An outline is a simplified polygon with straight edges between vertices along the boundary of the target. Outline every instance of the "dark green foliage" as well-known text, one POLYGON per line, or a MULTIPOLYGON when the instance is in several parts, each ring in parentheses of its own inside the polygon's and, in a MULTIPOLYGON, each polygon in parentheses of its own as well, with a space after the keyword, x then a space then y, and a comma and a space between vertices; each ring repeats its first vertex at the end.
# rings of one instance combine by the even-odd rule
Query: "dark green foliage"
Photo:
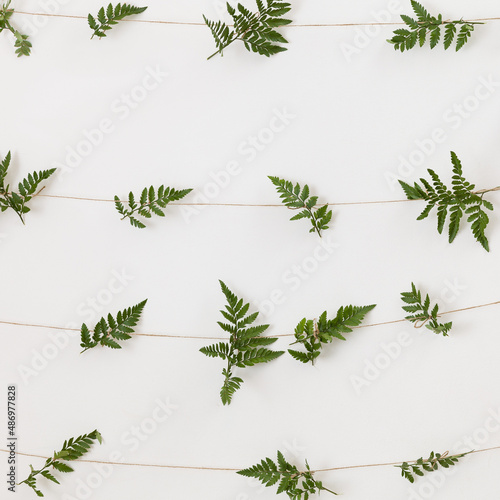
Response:
POLYGON ((483 24, 479 22, 469 22, 462 19, 451 21, 445 21, 440 13, 438 17, 431 16, 423 6, 414 0, 411 0, 412 7, 418 19, 414 19, 406 15, 401 15, 402 19, 408 27, 394 30, 394 37, 387 41, 394 45, 395 50, 405 51, 414 48, 418 43, 421 47, 424 45, 428 34, 431 49, 435 47, 440 41, 443 29, 444 33, 443 40, 445 49, 449 49, 456 35, 456 51, 460 50, 468 41, 474 29, 474 25, 483 24))
POLYGON ((147 226, 133 215, 136 214, 148 219, 155 215, 162 217, 166 216, 163 209, 171 202, 180 200, 192 191, 192 189, 178 190, 161 185, 157 190, 152 186, 149 188, 144 188, 141 194, 139 201, 137 202, 133 193, 129 192, 128 203, 128 209, 126 209, 118 196, 114 197, 116 210, 122 215, 122 220, 128 218, 132 226, 139 228, 144 228, 147 226))
POLYGON ((102 317, 95 327, 92 335, 86 324, 83 324, 81 328, 81 346, 83 349, 82 353, 89 349, 96 347, 98 345, 105 346, 114 349, 120 349, 121 347, 117 341, 124 341, 131 338, 130 334, 134 332, 133 328, 137 325, 144 307, 147 303, 147 299, 134 306, 127 308, 117 314, 116 319, 109 313, 106 318, 102 317))
POLYGON ((416 289, 416 287, 412 282, 412 292, 401 292, 401 298, 407 305, 402 307, 405 312, 412 313, 412 314, 404 318, 415 324, 415 327, 419 328, 425 325, 425 327, 437 334, 442 334, 443 336, 447 336, 452 327, 452 322, 442 324, 437 321, 439 308, 437 303, 430 310, 430 299, 428 293, 423 301, 421 291, 416 289))
POLYGON ((10 150, 2 162, 0 162, 0 210, 3 212, 10 208, 15 211, 24 225, 24 214, 28 213, 31 209, 26 205, 32 198, 38 194, 37 190, 42 181, 47 179, 54 173, 56 169, 47 170, 36 172, 30 174, 18 184, 18 192, 10 191, 10 185, 5 185, 5 181, 11 161, 11 155, 10 150))
POLYGON ((430 456, 426 459, 420 458, 416 461, 411 463, 405 462, 401 465, 395 466, 401 469, 402 473, 402 476, 412 483, 415 481, 415 476, 424 476, 425 472, 431 472, 436 470, 440 467, 447 468, 456 464, 459 460, 461 458, 467 455, 471 452, 449 456, 447 451, 443 454, 431 452, 430 456))
POLYGON ((115 7, 110 3, 106 9, 103 7, 99 10, 96 20, 90 13, 88 16, 88 23, 93 32, 92 39, 95 35, 100 38, 107 36, 106 31, 111 30, 113 25, 116 25, 121 20, 129 16, 139 14, 145 11, 148 7, 136 7, 129 4, 125 4, 118 3, 115 7))
POLYGON ((453 165, 452 190, 448 189, 433 170, 428 169, 433 185, 421 177, 422 186, 416 183, 412 187, 403 181, 399 181, 406 195, 409 200, 427 200, 427 206, 416 220, 423 220, 428 216, 433 208, 437 206, 438 232, 442 233, 448 214, 448 208, 450 217, 448 234, 450 243, 453 242, 459 230, 462 217, 468 215, 467 222, 471 223, 472 232, 476 240, 483 246, 485 250, 489 251, 489 244, 485 234, 485 230, 489 222, 489 218, 483 208, 492 211, 494 207, 489 201, 482 199, 486 193, 498 189, 485 190, 478 192, 474 192, 475 185, 468 182, 463 176, 462 165, 456 154, 451 151, 451 157, 453 165))
POLYGON ((352 332, 352 328, 361 324, 366 314, 373 309, 376 305, 362 306, 363 307, 349 305, 340 307, 335 318, 328 321, 326 311, 321 314, 318 321, 302 319, 297 326, 295 330, 295 335, 296 341, 291 345, 299 343, 303 345, 307 352, 303 352, 289 349, 288 352, 297 360, 304 363, 314 363, 315 359, 320 355, 323 344, 330 343, 333 339, 346 340, 343 334, 352 332))
POLYGON ((324 205, 315 211, 313 210, 317 203, 318 196, 309 196, 309 188, 307 184, 302 188, 298 183, 294 186, 291 181, 284 180, 277 177, 269 176, 269 178, 275 186, 284 205, 293 210, 303 209, 289 220, 297 220, 307 218, 311 221, 312 227, 309 232, 317 232, 320 237, 322 236, 322 231, 328 229, 328 224, 331 220, 332 216, 332 210, 328 211, 328 205, 324 205))
POLYGON ((56 477, 47 470, 51 467, 56 470, 63 473, 73 472, 75 470, 64 462, 76 460, 80 458, 88 452, 94 441, 98 441, 101 445, 102 441, 101 435, 96 429, 93 432, 65 441, 60 451, 54 453, 53 457, 47 459, 44 465, 40 470, 36 470, 30 465, 31 472, 29 476, 19 484, 26 484, 33 489, 36 494, 40 497, 45 496, 38 488, 36 483, 38 474, 57 484, 60 484, 56 477))
POLYGON ((10 24, 10 19, 15 10, 9 8, 12 0, 8 0, 0 9, 0 33, 6 29, 14 35, 15 39, 14 47, 16 48, 16 53, 18 57, 23 56, 29 56, 31 52, 32 44, 28 39, 28 35, 22 34, 17 30, 10 24))
POLYGON ((224 49, 236 40, 241 40, 246 49, 268 57, 288 49, 279 44, 286 44, 287 40, 278 32, 274 28, 289 24, 291 20, 283 19, 282 16, 291 10, 290 4, 279 0, 256 0, 258 12, 254 14, 241 4, 237 5, 236 9, 227 3, 227 10, 233 21, 233 27, 221 21, 210 21, 203 15, 205 23, 210 29, 214 38, 217 50, 209 59, 220 53, 222 57, 224 49))
POLYGON ((322 482, 314 479, 314 471, 311 471, 307 461, 305 465, 306 471, 299 471, 297 467, 289 463, 284 457, 282 453, 278 450, 277 455, 277 464, 269 458, 264 459, 259 463, 253 466, 237 472, 242 476, 256 478, 267 487, 273 486, 278 483, 277 494, 286 493, 293 500, 307 500, 313 495, 322 491, 326 491, 336 495, 336 493, 323 486, 322 482))
POLYGON ((258 312, 247 315, 250 304, 246 304, 229 290, 225 283, 219 281, 227 302, 225 309, 220 311, 228 323, 218 322, 219 326, 226 332, 230 334, 229 342, 221 342, 199 349, 206 356, 227 360, 227 368, 223 369, 224 382, 220 394, 223 405, 230 404, 234 394, 241 386, 243 382, 241 378, 233 376, 234 367, 244 368, 271 361, 282 355, 283 351, 273 351, 263 347, 275 343, 278 338, 262 337, 260 336, 270 325, 249 326, 258 318, 258 312))

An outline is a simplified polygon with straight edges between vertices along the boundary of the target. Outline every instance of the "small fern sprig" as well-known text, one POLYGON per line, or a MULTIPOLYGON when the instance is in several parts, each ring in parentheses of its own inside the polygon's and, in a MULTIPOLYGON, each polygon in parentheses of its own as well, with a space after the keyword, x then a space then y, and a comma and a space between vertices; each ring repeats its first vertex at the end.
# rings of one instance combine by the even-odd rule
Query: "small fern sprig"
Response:
POLYGON ((413 462, 404 462, 403 464, 394 466, 401 469, 402 476, 413 484, 415 480, 415 476, 424 476, 425 472, 432 472, 436 470, 440 467, 447 468, 454 465, 462 458, 473 451, 469 452, 450 456, 448 451, 442 454, 431 452, 427 459, 421 458, 413 462))
POLYGON ((102 438, 100 432, 96 430, 88 434, 82 435, 76 438, 71 438, 65 441, 60 451, 54 453, 52 457, 47 459, 42 469, 36 470, 30 465, 31 472, 29 476, 19 484, 25 484, 34 490, 35 493, 40 497, 44 496, 37 486, 37 476, 40 475, 57 484, 60 484, 56 477, 47 469, 52 468, 60 472, 65 473, 73 472, 75 470, 64 462, 76 460, 80 458, 88 452, 95 440, 102 444, 102 438))
POLYGON ((227 367, 223 369, 224 382, 220 394, 223 405, 230 405, 234 393, 240 388, 243 381, 240 377, 235 377, 233 373, 234 367, 245 368, 256 364, 270 362, 285 353, 281 351, 273 351, 264 347, 273 344, 278 338, 264 337, 260 336, 270 325, 249 326, 258 318, 258 312, 247 314, 250 304, 244 302, 231 292, 224 282, 219 281, 222 291, 226 298, 227 302, 225 309, 220 311, 228 323, 218 322, 219 326, 230 335, 229 342, 221 342, 201 348, 200 352, 209 357, 218 357, 227 361, 227 367))
POLYGON ((485 23, 478 22, 464 21, 463 19, 451 21, 447 20, 443 20, 443 16, 439 13, 438 17, 431 16, 425 8, 415 0, 411 0, 412 7, 418 19, 414 19, 406 15, 401 15, 402 19, 409 29, 405 28, 395 30, 393 38, 387 41, 393 45, 395 50, 405 51, 414 48, 418 42, 421 48, 426 42, 427 35, 429 35, 431 50, 437 45, 441 38, 441 29, 444 28, 444 48, 447 49, 451 46, 456 35, 456 51, 460 50, 468 41, 474 30, 474 26, 485 23))
POLYGON ((128 218, 132 226, 143 229, 147 226, 137 218, 134 214, 141 216, 148 219, 155 215, 162 217, 166 216, 163 209, 171 202, 180 200, 192 191, 192 189, 176 190, 162 185, 156 190, 153 185, 149 188, 144 188, 137 202, 134 195, 131 191, 128 197, 128 209, 126 209, 118 196, 114 197, 116 210, 122 215, 122 220, 128 218))
POLYGON ((95 327, 92 336, 89 329, 85 323, 81 326, 81 343, 80 345, 83 349, 82 353, 99 345, 108 347, 114 349, 122 348, 118 341, 124 341, 130 339, 135 327, 140 319, 143 309, 147 302, 147 299, 134 306, 127 308, 117 314, 116 319, 109 313, 106 318, 102 317, 95 327))
POLYGON ((352 332, 353 327, 359 326, 362 322, 366 314, 377 306, 375 305, 361 306, 362 307, 349 305, 340 307, 335 318, 331 320, 327 320, 327 311, 323 312, 317 321, 304 318, 300 321, 295 330, 295 341, 292 345, 301 343, 307 352, 298 351, 289 349, 288 351, 293 358, 303 363, 314 362, 319 355, 324 344, 332 342, 334 338, 345 341, 343 334, 352 332))
POLYGON ((450 210, 449 235, 449 243, 453 242, 459 230, 462 217, 468 215, 467 222, 471 222, 471 230, 476 240, 482 245, 485 250, 489 252, 489 244, 485 234, 485 230, 489 222, 489 218, 483 207, 491 211, 495 208, 491 203, 483 198, 486 193, 500 190, 500 187, 478 191, 474 191, 475 186, 467 181, 463 176, 462 164, 455 153, 451 151, 451 158, 453 166, 452 191, 447 188, 436 173, 428 168, 432 184, 421 177, 422 186, 417 183, 412 186, 400 180, 400 184, 409 200, 425 200, 428 204, 416 220, 423 220, 429 215, 433 208, 437 206, 438 231, 441 235, 450 210))
POLYGON ((38 187, 43 181, 47 179, 55 172, 56 168, 31 173, 18 184, 18 192, 10 191, 10 185, 5 185, 5 181, 11 161, 11 153, 9 151, 4 159, 0 163, 0 210, 3 212, 10 208, 16 212, 23 224, 25 224, 24 215, 31 210, 26 204, 40 192, 43 188, 38 191, 38 187))
POLYGON ((102 7, 95 18, 90 14, 88 14, 88 23, 93 32, 91 39, 95 36, 99 38, 107 37, 106 32, 112 29, 112 26, 118 24, 119 21, 129 16, 139 14, 145 11, 148 7, 138 7, 123 3, 124 4, 119 3, 114 6, 110 3, 106 9, 102 7))
POLYGON ((338 494, 323 486, 322 482, 314 478, 314 471, 311 470, 306 460, 305 471, 301 471, 295 466, 289 463, 284 457, 285 456, 278 450, 276 463, 269 458, 265 458, 259 463, 251 467, 237 472, 239 474, 243 476, 257 479, 268 488, 278 483, 277 494, 286 493, 293 500, 308 500, 310 496, 322 491, 326 491, 334 495, 338 494))
POLYGON ((223 50, 237 40, 241 40, 247 50, 269 57, 277 53, 288 50, 281 45, 289 42, 278 32, 274 28, 290 24, 290 20, 281 17, 291 10, 290 4, 279 0, 256 0, 258 12, 254 14, 238 2, 236 9, 227 3, 227 10, 233 21, 232 27, 221 21, 210 21, 203 15, 205 23, 211 30, 217 49, 215 53, 207 58, 210 59, 219 53, 223 56, 223 50))
POLYGON ((0 33, 5 30, 9 31, 13 34, 15 38, 15 42, 14 46, 16 49, 15 53, 16 53, 18 57, 23 56, 29 56, 31 52, 32 44, 28 39, 28 35, 22 34, 11 25, 10 19, 14 12, 14 9, 9 8, 12 0, 8 0, 0 9, 0 33))
POLYGON ((316 232, 321 237, 322 231, 328 229, 328 225, 332 218, 332 211, 328 209, 328 205, 324 205, 315 211, 313 210, 317 203, 318 196, 309 196, 310 192, 308 185, 305 185, 302 189, 299 183, 293 185, 292 182, 269 175, 269 178, 276 188, 284 205, 290 209, 295 210, 303 209, 289 220, 297 220, 307 218, 311 221, 312 227, 309 232, 316 232))
POLYGON ((402 307, 405 312, 412 313, 404 318, 414 324, 415 328, 419 328, 423 326, 437 334, 442 334, 443 336, 447 336, 452 327, 452 322, 445 323, 443 324, 438 322, 438 314, 439 308, 437 302, 430 310, 430 298, 428 294, 426 294, 425 299, 422 300, 422 295, 420 290, 417 289, 413 282, 411 285, 411 292, 401 292, 401 300, 408 305, 402 307))

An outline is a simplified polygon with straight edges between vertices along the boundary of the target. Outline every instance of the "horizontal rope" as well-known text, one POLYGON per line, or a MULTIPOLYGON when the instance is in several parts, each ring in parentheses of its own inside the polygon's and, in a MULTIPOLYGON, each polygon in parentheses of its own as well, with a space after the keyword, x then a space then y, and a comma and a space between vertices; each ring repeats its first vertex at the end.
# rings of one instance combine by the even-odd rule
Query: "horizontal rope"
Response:
MULTIPOLYGON (((171 206, 202 206, 225 207, 285 207, 282 203, 263 204, 251 203, 220 203, 198 202, 173 202, 168 204, 171 206)), ((397 200, 382 200, 364 201, 342 202, 335 202, 321 203, 316 206, 326 205, 331 206, 350 206, 363 205, 386 204, 412 202, 425 200, 395 199, 397 200)), ((40 192, 35 196, 57 199, 64 199, 82 201, 110 203, 115 203, 114 199, 72 196, 49 194, 43 194, 40 192)), ((473 193, 478 194, 496 192, 500 191, 500 186, 493 188, 476 191, 473 193)), ((118 200, 122 203, 128 203, 128 200, 118 200)))
MULTIPOLYGON (((363 22, 359 23, 324 23, 304 24, 292 23, 287 26, 290 27, 305 28, 308 27, 342 27, 365 26, 382 26, 403 25, 406 23, 400 22, 363 22)), ((152 24, 162 24, 188 26, 206 26, 205 22, 189 22, 175 21, 153 20, 131 19, 123 19, 122 22, 130 22, 152 24)), ((15 13, 34 16, 38 16, 73 19, 82 19, 87 20, 87 16, 59 14, 54 14, 42 12, 31 12, 15 10, 15 13)), ((500 20, 500 17, 488 17, 486 18, 471 19, 466 22, 483 22, 500 20)))
MULTIPOLYGON (((190 339, 213 340, 228 340, 228 337, 197 336, 185 335, 164 334, 146 333, 135 333, 137 332, 131 334, 135 336, 156 337, 169 338, 190 339)), ((20 326, 38 328, 73 331, 79 332, 81 329, 73 328, 68 328, 56 326, 27 323, 8 321, 4 321, 0 320, 0 324, 16 326, 20 326)), ((487 307, 500 304, 500 301, 490 303, 472 306, 440 313, 439 316, 487 307)), ((406 322, 406 319, 388 321, 363 325, 352 327, 355 329, 367 328, 399 323, 406 322)), ((295 335, 291 333, 289 334, 281 334, 271 335, 274 337, 289 337, 295 335)))
MULTIPOLYGON (((158 464, 141 463, 119 462, 106 461, 82 459, 77 459, 76 462, 93 463, 108 465, 143 467, 162 468, 172 469, 193 470, 224 471, 235 472, 242 470, 244 468, 224 467, 193 466, 158 464)), ((312 473, 354 469, 375 467, 394 466, 403 464, 404 462, 411 463, 417 462, 416 460, 406 461, 379 463, 355 465, 341 466, 318 469, 311 471, 312 473)), ((15 451, 16 455, 45 459, 50 458, 46 456, 35 454, 19 452, 15 451)), ((474 454, 487 452, 500 449, 500 445, 495 447, 485 448, 471 451, 470 454, 474 454)), ((10 453, 9 450, 0 449, 0 452, 6 453, 10 453)))
MULTIPOLYGON (((207 203, 201 202, 197 203, 181 202, 171 202, 168 206, 201 206, 246 207, 284 207, 284 205, 279 203, 271 204, 260 204, 252 203, 254 204, 236 203, 207 203)), ((114 203, 115 199, 96 198, 46 194, 39 194, 36 196, 57 199, 63 199, 84 201, 97 202, 114 203)), ((358 202, 343 202, 325 203, 320 205, 338 206, 336 205, 354 205, 375 204, 398 203, 413 201, 419 201, 417 200, 400 199, 398 200, 362 201, 358 202)), ((128 203, 128 200, 119 200, 123 203, 128 203)))

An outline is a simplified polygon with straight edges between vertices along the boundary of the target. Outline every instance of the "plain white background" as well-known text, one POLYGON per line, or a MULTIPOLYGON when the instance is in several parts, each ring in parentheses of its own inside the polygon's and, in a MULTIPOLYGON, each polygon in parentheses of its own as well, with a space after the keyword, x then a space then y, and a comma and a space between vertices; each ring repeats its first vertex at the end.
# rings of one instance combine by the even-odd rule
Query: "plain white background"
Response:
MULTIPOLYGON (((9 35, 0 34, 2 107, 0 156, 13 151, 10 182, 15 184, 28 172, 66 164, 67 158, 106 119, 113 129, 79 163, 47 183, 46 194, 111 199, 153 184, 196 189, 187 201, 206 199, 209 203, 275 204, 278 198, 266 175, 276 175, 309 184, 324 203, 403 199, 403 193, 394 184, 394 174, 414 182, 431 167, 449 181, 451 149, 462 159, 466 176, 480 188, 499 186, 499 22, 479 27, 470 43, 459 53, 426 47, 400 55, 386 42, 395 27, 288 27, 281 30, 290 42, 288 51, 270 59, 251 54, 235 44, 220 58, 205 61, 215 48, 207 27, 122 23, 104 40, 92 40, 85 19, 35 18, 17 13, 11 21, 32 35, 32 57, 16 59, 9 35), (150 71, 160 71, 162 82, 147 92, 139 90, 150 71), (289 115, 288 123, 271 137, 267 129, 277 113, 289 115), (236 162, 238 175, 220 174, 236 162), (138 97, 131 107, 122 103, 128 94, 138 97), (400 168, 404 159, 414 161, 414 169, 400 168), (265 141, 252 151, 251 136, 265 141), (228 184, 214 189, 214 175, 228 184), (483 81, 494 82, 487 96, 483 81), (429 143, 435 133, 441 143, 429 143)), ((326 348, 315 367, 300 364, 287 355, 272 363, 242 372, 245 383, 228 408, 219 399, 222 363, 198 353, 205 340, 134 337, 119 351, 96 349, 79 356, 79 338, 46 329, 0 325, 2 383, 18 385, 18 451, 48 455, 67 438, 99 428, 106 441, 87 457, 105 461, 116 451, 125 462, 244 468, 281 449, 298 466, 307 458, 312 469, 411 459, 436 451, 456 451, 500 445, 498 382, 498 305, 447 316, 455 325, 447 339, 404 323, 360 329, 326 348), (158 400, 176 406, 164 423, 152 423, 158 400), (143 426, 140 444, 130 440, 133 429, 143 426)), ((222 335, 217 325, 224 302, 217 279, 254 304, 265 304, 263 320, 271 324, 269 334, 290 334, 301 317, 316 317, 326 309, 332 315, 342 304, 379 304, 366 320, 371 323, 402 319, 400 294, 413 282, 433 296, 445 311, 498 300, 500 233, 498 214, 494 211, 488 231, 492 253, 485 253, 465 225, 453 245, 435 231, 435 217, 418 223, 419 203, 335 206, 332 227, 325 235, 331 253, 318 253, 319 237, 308 233, 307 221, 287 222, 291 214, 284 208, 212 206, 190 212, 177 206, 141 232, 120 220, 111 203, 41 197, 34 200, 24 228, 13 213, 2 213, 0 250, 2 276, 0 320, 62 326, 96 322, 102 313, 115 312, 148 297, 138 332, 209 336, 222 335), (126 285, 116 292, 115 274, 126 274, 126 285), (269 300, 278 295, 282 300, 271 309, 269 300), (102 311, 92 313, 91 301, 102 311)), ((231 472, 162 469, 119 466, 97 473, 94 465, 82 463, 57 486, 39 481, 47 498, 233 500, 275 498, 275 488, 264 489, 231 472)), ((324 483, 350 500, 459 499, 490 500, 500 496, 497 478, 500 451, 469 456, 447 477, 435 474, 411 487, 392 466, 321 473, 324 483)), ((386 1, 295 1, 290 16, 296 24, 372 22, 399 19, 386 1)), ((188 2, 154 2, 139 19, 195 22, 224 15, 217 1, 199 0, 188 2)), ((497 2, 426 1, 431 12, 467 19, 498 16, 497 2)), ((99 10, 99 0, 62 3, 15 0, 17 10, 82 15, 99 10)), ((18 480, 28 476, 28 464, 41 465, 42 459, 19 457, 18 480)), ((18 487, 17 499, 35 497, 27 487, 18 487)), ((396 3, 398 12, 410 14, 409 2, 396 3)), ((285 337, 276 345, 285 351, 290 339, 285 337)), ((498 193, 487 197, 498 206, 498 193)), ((1 497, 9 498, 3 483, 1 497)))

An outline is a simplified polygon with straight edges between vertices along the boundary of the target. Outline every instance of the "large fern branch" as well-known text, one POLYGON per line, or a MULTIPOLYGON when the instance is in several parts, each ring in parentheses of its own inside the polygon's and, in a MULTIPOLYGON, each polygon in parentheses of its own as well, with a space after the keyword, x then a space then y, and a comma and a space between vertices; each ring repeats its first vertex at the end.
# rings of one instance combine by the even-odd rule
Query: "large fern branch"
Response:
POLYGON ((243 381, 240 377, 234 376, 233 372, 234 368, 244 368, 253 366, 257 364, 270 362, 282 355, 283 351, 273 351, 264 347, 276 342, 277 338, 265 337, 260 336, 268 329, 269 325, 249 326, 255 322, 258 316, 258 312, 248 314, 250 304, 240 299, 226 286, 224 282, 220 281, 220 285, 227 302, 225 309, 220 311, 227 323, 218 321, 219 326, 230 335, 229 342, 222 342, 201 348, 200 352, 209 357, 217 357, 226 361, 227 365, 222 372, 224 380, 220 395, 222 401, 224 405, 231 403, 234 393, 240 388, 243 381))
POLYGON ((227 2, 227 10, 233 21, 232 27, 221 21, 210 21, 203 15, 205 23, 210 29, 218 50, 208 57, 208 60, 218 54, 224 55, 222 51, 237 40, 242 41, 246 49, 268 57, 272 55, 287 50, 281 44, 286 44, 287 40, 278 32, 274 28, 289 24, 291 20, 283 19, 282 16, 291 10, 290 4, 279 0, 256 0, 258 12, 253 13, 239 3, 235 9, 227 2))
POLYGON ((57 484, 60 484, 56 477, 47 469, 52 468, 59 472, 66 473, 72 472, 75 470, 64 462, 76 460, 80 458, 88 452, 94 441, 98 441, 101 445, 102 441, 101 433, 96 430, 88 434, 82 435, 76 438, 71 438, 65 441, 60 451, 54 453, 52 457, 47 459, 43 467, 37 470, 30 465, 31 472, 29 476, 18 484, 25 484, 31 488, 40 497, 44 496, 42 492, 38 489, 37 482, 37 476, 41 476, 57 484))
POLYGON ((422 220, 426 218, 434 208, 437 208, 437 227, 439 234, 443 231, 446 220, 449 214, 449 243, 453 242, 458 233, 463 216, 467 215, 467 222, 471 222, 471 229, 475 239, 489 252, 489 244, 485 234, 486 228, 489 222, 489 217, 484 209, 491 211, 495 208, 490 202, 483 198, 486 193, 499 190, 500 187, 475 191, 475 186, 467 181, 463 176, 462 165, 456 154, 451 151, 451 158, 453 166, 452 189, 448 189, 436 173, 432 169, 427 169, 432 181, 420 179, 422 185, 415 183, 413 187, 403 181, 399 181, 408 199, 413 200, 424 200, 428 203, 417 219, 422 220))

